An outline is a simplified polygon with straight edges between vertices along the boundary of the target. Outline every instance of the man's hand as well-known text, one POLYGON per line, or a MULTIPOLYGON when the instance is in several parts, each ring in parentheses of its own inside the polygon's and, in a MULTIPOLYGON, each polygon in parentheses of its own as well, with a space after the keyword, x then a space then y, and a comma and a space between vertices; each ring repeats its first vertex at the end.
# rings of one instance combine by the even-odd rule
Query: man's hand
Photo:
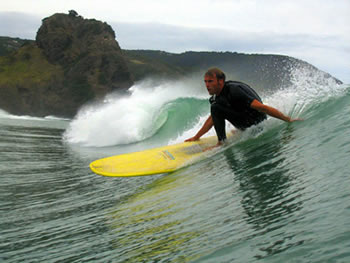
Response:
POLYGON ((212 128, 213 124, 213 123, 212 119, 211 114, 205 122, 201 129, 198 131, 196 135, 184 141, 186 142, 197 141, 206 133, 212 128))
POLYGON ((193 136, 195 137, 192 137, 188 139, 185 140, 185 142, 188 142, 197 141, 200 139, 196 137, 198 136, 193 136))
POLYGON ((305 120, 300 118, 296 118, 294 119, 290 118, 288 122, 292 123, 291 122, 299 121, 303 121, 305 120))

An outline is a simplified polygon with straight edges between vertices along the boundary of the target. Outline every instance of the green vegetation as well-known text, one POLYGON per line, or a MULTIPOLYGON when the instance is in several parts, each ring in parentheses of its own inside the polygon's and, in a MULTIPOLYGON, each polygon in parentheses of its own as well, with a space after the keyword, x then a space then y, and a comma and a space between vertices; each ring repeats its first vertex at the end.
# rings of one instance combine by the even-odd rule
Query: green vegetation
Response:
POLYGON ((0 56, 3 56, 8 54, 17 50, 24 44, 33 42, 34 41, 21 39, 19 38, 1 37, 0 38, 0 56))
POLYGON ((14 52, 7 56, 0 57, 0 85, 21 86, 27 86, 29 82, 35 83, 40 85, 42 83, 46 83, 52 79, 53 75, 60 74, 60 67, 54 65, 49 63, 43 55, 41 50, 33 44, 27 44, 17 51, 19 52, 14 52))
POLYGON ((185 70, 180 66, 175 65, 170 61, 166 60, 167 54, 172 55, 169 53, 158 51, 132 50, 123 50, 123 55, 125 58, 129 69, 133 76, 136 81, 149 77, 169 78, 172 79, 177 78, 185 74, 185 70), (156 55, 163 52, 164 56, 160 55, 156 55))

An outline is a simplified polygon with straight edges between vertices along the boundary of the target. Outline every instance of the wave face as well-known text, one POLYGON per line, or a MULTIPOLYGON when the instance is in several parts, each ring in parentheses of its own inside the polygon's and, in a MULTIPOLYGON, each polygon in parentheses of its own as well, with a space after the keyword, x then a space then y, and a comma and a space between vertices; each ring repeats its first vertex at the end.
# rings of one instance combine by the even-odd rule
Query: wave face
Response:
MULTIPOLYGON (((155 86, 149 81, 142 82, 130 89, 130 97, 121 97, 117 94, 111 95, 101 104, 87 106, 80 110, 76 117, 70 124, 64 135, 64 140, 71 144, 94 147, 101 147, 133 144, 142 142, 149 146, 153 146, 179 142, 195 134, 209 113, 208 95, 200 79, 194 85, 194 79, 174 82, 164 82, 155 86)), ((294 83, 290 86, 273 92, 259 92, 264 102, 294 117, 302 117, 307 118, 311 113, 307 109, 342 92, 345 86, 340 86, 331 78, 325 79, 323 73, 311 72, 295 68, 292 79, 294 83)), ((276 121, 270 121, 269 125, 275 125, 276 121)))

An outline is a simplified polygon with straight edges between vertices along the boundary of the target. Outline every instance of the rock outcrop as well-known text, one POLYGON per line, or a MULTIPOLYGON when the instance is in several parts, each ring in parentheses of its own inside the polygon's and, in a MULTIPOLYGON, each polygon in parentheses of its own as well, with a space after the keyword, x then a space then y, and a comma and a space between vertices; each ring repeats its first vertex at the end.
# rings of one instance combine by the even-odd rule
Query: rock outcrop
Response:
POLYGON ((108 93, 115 90, 126 91, 133 83, 132 78, 115 37, 114 31, 108 24, 92 19, 84 19, 75 12, 71 10, 69 14, 56 14, 43 20, 42 24, 37 33, 35 42, 29 42, 15 52, 0 59, 0 108, 14 114, 22 114, 40 116, 53 115, 67 117, 73 117, 81 106, 86 102, 103 97, 108 93))

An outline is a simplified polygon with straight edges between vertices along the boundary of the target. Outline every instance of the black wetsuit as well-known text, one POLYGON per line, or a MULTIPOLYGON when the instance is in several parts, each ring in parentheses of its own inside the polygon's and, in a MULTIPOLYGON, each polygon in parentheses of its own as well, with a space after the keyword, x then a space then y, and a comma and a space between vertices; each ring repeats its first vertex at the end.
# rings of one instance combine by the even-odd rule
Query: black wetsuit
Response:
POLYGON ((262 103, 261 99, 255 91, 248 85, 244 83, 236 81, 227 81, 219 95, 213 95, 209 100, 211 107, 211 114, 214 125, 219 141, 226 140, 225 124, 225 120, 227 120, 234 125, 237 129, 244 130, 249 127, 257 124, 266 119, 266 114, 258 111, 250 107, 251 103, 255 99, 262 103))

